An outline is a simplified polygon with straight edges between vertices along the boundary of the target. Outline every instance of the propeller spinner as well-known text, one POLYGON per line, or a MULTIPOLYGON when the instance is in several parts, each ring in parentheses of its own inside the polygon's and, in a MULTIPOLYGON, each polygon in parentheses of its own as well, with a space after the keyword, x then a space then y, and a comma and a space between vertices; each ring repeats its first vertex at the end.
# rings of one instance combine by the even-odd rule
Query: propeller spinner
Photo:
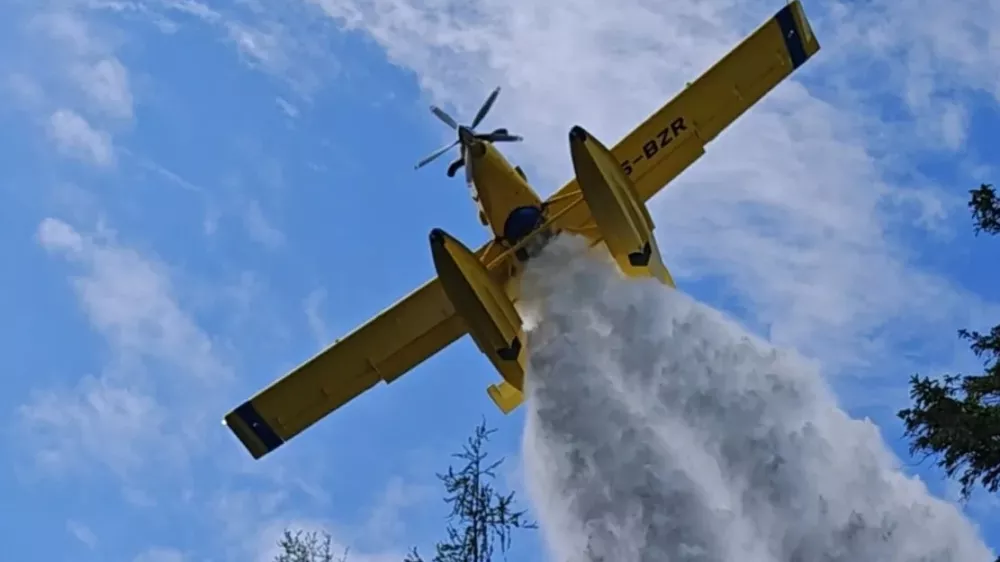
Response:
POLYGON ((467 149, 475 140, 490 142, 514 142, 523 140, 521 136, 511 135, 503 128, 497 129, 490 133, 481 134, 475 132, 475 127, 481 123, 495 102, 500 92, 500 87, 497 87, 489 96, 476 114, 471 124, 467 126, 461 125, 445 111, 435 106, 431 106, 431 112, 458 133, 458 138, 451 143, 440 148, 429 155, 416 164, 415 169, 418 169, 435 160, 455 146, 460 146, 460 156, 448 167, 448 176, 452 178, 461 166, 466 165, 466 181, 471 182, 470 172, 466 160, 467 149))

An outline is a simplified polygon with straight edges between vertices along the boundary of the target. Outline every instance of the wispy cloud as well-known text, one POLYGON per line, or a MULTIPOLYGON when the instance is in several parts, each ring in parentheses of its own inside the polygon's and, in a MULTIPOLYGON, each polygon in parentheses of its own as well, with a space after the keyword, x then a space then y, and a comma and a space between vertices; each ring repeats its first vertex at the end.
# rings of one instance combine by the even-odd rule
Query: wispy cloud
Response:
POLYGON ((161 264, 117 243, 113 232, 101 227, 95 235, 85 235, 60 219, 48 218, 39 225, 38 240, 47 251, 65 258, 79 270, 71 281, 91 324, 107 340, 112 358, 97 374, 85 375, 71 388, 57 388, 39 391, 21 409, 22 422, 39 437, 37 459, 50 468, 62 470, 89 461, 101 463, 123 476, 144 466, 183 463, 189 453, 202 445, 205 437, 199 427, 205 422, 206 404, 215 404, 214 396, 233 375, 216 354, 213 343, 177 301, 168 273, 161 264))
POLYGON ((317 346, 323 347, 330 344, 330 331, 323 317, 322 308, 326 301, 327 293, 325 289, 320 288, 312 291, 308 294, 304 302, 304 311, 309 329, 317 346))
POLYGON ((161 547, 152 547, 142 552, 133 559, 133 562, 184 562, 189 559, 179 550, 171 548, 161 547))
POLYGON ((316 533, 321 537, 327 532, 331 538, 330 552, 335 558, 345 554, 348 561, 369 562, 397 562, 403 558, 406 549, 393 549, 388 544, 384 550, 372 552, 352 548, 340 540, 335 527, 332 523, 316 519, 290 518, 276 519, 270 522, 255 534, 258 540, 253 558, 254 562, 272 562, 281 551, 277 544, 286 529, 306 533, 316 533))
POLYGON ((114 167, 118 158, 113 136, 115 129, 132 121, 134 100, 128 70, 114 53, 116 45, 109 34, 99 32, 94 23, 79 6, 43 4, 32 6, 33 11, 22 21, 11 22, 23 24, 25 47, 23 51, 9 53, 5 63, 15 70, 6 79, 7 85, 19 107, 33 121, 42 123, 48 136, 60 154, 100 167, 114 167))
POLYGON ((35 460, 40 467, 53 473, 64 473, 91 463, 103 464, 118 474, 124 476, 152 460, 146 456, 150 450, 150 441, 161 442, 165 412, 146 388, 136 388, 114 376, 87 376, 71 389, 56 389, 35 392, 31 401, 20 408, 21 420, 36 440, 35 460))
POLYGON ((48 121, 48 133, 60 151, 65 154, 102 167, 110 166, 115 163, 115 156, 110 135, 106 132, 93 128, 88 121, 74 111, 67 109, 60 109, 51 114, 48 121))
POLYGON ((66 526, 68 532, 75 538, 90 549, 96 548, 98 541, 96 536, 89 526, 81 522, 74 520, 68 520, 66 526))
MULTIPOLYGON (((75 294, 78 314, 94 333, 79 336, 80 363, 50 374, 58 381, 35 382, 20 400, 15 419, 32 466, 42 476, 86 477, 85 486, 110 484, 121 497, 100 497, 100 521, 135 517, 136 529, 155 512, 198 510, 211 521, 210 498, 240 495, 241 490, 253 489, 253 500, 231 501, 218 511, 218 524, 242 518, 249 525, 220 539, 211 528, 203 552, 135 532, 140 544, 160 545, 136 554, 95 534, 97 520, 55 520, 77 542, 116 558, 141 562, 177 562, 214 557, 220 543, 240 551, 233 559, 255 559, 276 541, 284 525, 312 521, 304 514, 314 502, 336 513, 319 482, 325 474, 322 460, 302 459, 313 452, 291 449, 266 464, 252 463, 218 419, 256 384, 236 389, 235 361, 284 362, 284 358, 240 346, 238 358, 227 346, 233 340, 252 341, 257 335, 233 319, 262 300, 259 294, 270 280, 253 273, 253 266, 226 255, 210 280, 200 277, 204 272, 188 269, 199 254, 184 253, 183 261, 172 262, 153 251, 178 252, 173 238, 162 247, 155 231, 147 232, 149 212, 160 213, 179 201, 202 200, 220 214, 206 218, 206 230, 213 231, 220 216, 233 220, 225 225, 269 249, 286 243, 277 214, 245 191, 258 187, 243 177, 217 200, 218 178, 228 174, 192 157, 140 153, 142 147, 156 147, 119 134, 132 128, 144 93, 153 92, 157 73, 138 64, 147 53, 122 54, 121 44, 141 44, 124 18, 149 18, 166 33, 190 24, 210 24, 257 69, 289 80, 260 99, 276 99, 280 109, 293 118, 304 102, 287 92, 289 82, 296 94, 316 86, 333 64, 321 35, 298 33, 311 25, 300 20, 283 23, 248 3, 209 8, 195 1, 159 0, 144 2, 100 0, 25 6, 36 14, 28 23, 30 55, 12 54, 14 73, 4 75, 3 89, 18 105, 17 111, 64 155, 109 170, 99 182, 133 189, 110 205, 103 190, 90 188, 87 175, 71 183, 57 176, 61 186, 46 195, 42 208, 56 214, 37 223, 36 242, 51 257, 51 266, 66 270, 66 288, 75 294), (177 187, 158 191, 152 208, 145 182, 177 187), (125 229, 120 234, 103 222, 110 216, 125 229), (238 274, 236 286, 219 280, 238 274)), ((360 524, 343 523, 354 534, 362 523, 391 534, 402 531, 401 513, 419 499, 418 490, 406 482, 393 482, 360 524)), ((322 319, 322 290, 302 303, 317 341, 328 343, 328 328, 322 319)), ((268 160, 245 175, 272 188, 281 183, 282 160, 270 153, 268 160)), ((403 549, 382 539, 367 552, 352 553, 351 560, 398 562, 403 549)), ((245 236, 223 239, 224 231, 213 243, 247 245, 245 236)), ((249 136, 238 140, 265 152, 265 144, 249 136)), ((183 221, 191 217, 172 207, 170 220, 183 221)), ((335 535, 347 545, 354 536, 345 531, 335 535)), ((195 146, 192 156, 203 156, 203 149, 195 146)), ((153 102, 150 113, 164 110, 153 102)))
POLYGON ((95 236, 83 235, 67 223, 49 217, 40 224, 38 232, 39 241, 46 250, 62 256, 81 267, 84 273, 74 278, 74 287, 94 327, 107 337, 116 350, 124 354, 175 362, 185 377, 208 382, 223 380, 229 376, 227 370, 215 356, 211 340, 177 302, 169 276, 164 266, 116 243, 114 232, 102 227, 95 236))
POLYGON ((71 71, 79 86, 93 104, 101 111, 114 118, 121 119, 131 119, 133 115, 133 99, 130 87, 128 72, 125 66, 115 57, 106 57, 91 63, 79 63, 74 66, 71 71))
POLYGON ((162 3, 167 10, 183 13, 197 17, 206 22, 217 22, 223 18, 220 13, 208 7, 207 5, 196 0, 163 0, 162 3))
POLYGON ((69 54, 74 57, 89 57, 102 54, 109 49, 108 43, 92 31, 90 23, 77 12, 70 10, 57 10, 53 11, 41 11, 27 22, 29 30, 41 32, 59 46, 68 50, 69 54))
POLYGON ((277 97, 275 100, 276 103, 282 111, 284 113, 291 118, 295 118, 299 115, 299 111, 298 107, 281 97, 277 97))
POLYGON ((289 62, 286 57, 286 50, 281 46, 282 36, 278 31, 270 32, 253 28, 237 22, 230 22, 227 26, 230 39, 234 42, 239 52, 248 57, 249 62, 262 65, 266 69, 279 72, 286 70, 289 62))
POLYGON ((41 104, 45 97, 44 93, 40 85, 31 77, 23 73, 15 72, 7 76, 4 85, 4 90, 10 93, 13 100, 24 106, 32 107, 36 107, 41 104))
POLYGON ((249 235, 252 239, 270 249, 276 249, 284 243, 285 238, 283 233, 271 224, 264 215, 259 203, 255 200, 249 202, 244 214, 244 225, 249 235))
POLYGON ((405 523, 409 510, 427 500, 436 497, 437 490, 428 483, 411 481, 397 475, 390 478, 377 500, 373 504, 371 510, 363 527, 362 533, 367 540, 372 541, 376 544, 382 544, 398 542, 404 535, 406 528, 405 523))
MULTIPOLYGON (((192 18, 196 21, 216 28, 234 48, 246 65, 284 81, 298 96, 308 99, 324 84, 337 65, 325 42, 329 39, 315 33, 317 21, 310 21, 315 14, 313 7, 303 3, 283 3, 279 14, 270 10, 267 2, 239 2, 228 5, 210 5, 196 0, 140 0, 127 3, 132 12, 141 13, 145 18, 157 23, 173 32, 186 23, 178 15, 192 18)), ((94 3, 93 7, 114 11, 122 11, 124 2, 94 3)))
POLYGON ((256 562, 270 562, 281 552, 278 543, 286 529, 295 532, 329 534, 331 538, 331 551, 336 556, 341 554, 350 546, 349 560, 359 560, 367 562, 398 562, 406 549, 397 547, 388 539, 378 542, 379 548, 366 551, 355 548, 349 531, 324 516, 312 515, 306 510, 293 508, 287 493, 274 491, 261 493, 231 492, 220 494, 212 506, 212 512, 222 524, 221 532, 230 546, 228 553, 233 559, 252 560, 256 562))

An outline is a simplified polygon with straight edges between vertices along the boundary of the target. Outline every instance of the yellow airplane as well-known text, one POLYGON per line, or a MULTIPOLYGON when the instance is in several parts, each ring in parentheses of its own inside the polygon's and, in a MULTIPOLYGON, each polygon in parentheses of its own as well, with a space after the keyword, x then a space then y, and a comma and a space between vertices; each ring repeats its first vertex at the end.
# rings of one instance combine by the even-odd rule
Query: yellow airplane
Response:
POLYGON ((706 72, 609 150, 583 128, 575 125, 569 132, 570 153, 577 176, 544 202, 529 185, 523 172, 503 158, 493 143, 522 140, 502 128, 483 135, 475 131, 497 98, 499 88, 493 91, 468 126, 461 125, 438 107, 431 112, 457 132, 458 139, 419 162, 418 169, 458 145, 461 155, 447 170, 453 177, 462 166, 482 221, 494 238, 474 252, 440 228, 430 231, 430 247, 437 275, 386 310, 324 350, 229 413, 223 421, 257 460, 382 380, 389 384, 467 333, 500 374, 503 381, 488 387, 488 394, 500 410, 507 414, 521 404, 526 355, 522 322, 514 306, 524 265, 551 237, 563 232, 585 235, 594 246, 602 242, 627 277, 651 276, 673 287, 673 280, 662 260, 652 233, 654 225, 644 203, 704 154, 705 145, 820 49, 799 0, 788 4, 706 72))

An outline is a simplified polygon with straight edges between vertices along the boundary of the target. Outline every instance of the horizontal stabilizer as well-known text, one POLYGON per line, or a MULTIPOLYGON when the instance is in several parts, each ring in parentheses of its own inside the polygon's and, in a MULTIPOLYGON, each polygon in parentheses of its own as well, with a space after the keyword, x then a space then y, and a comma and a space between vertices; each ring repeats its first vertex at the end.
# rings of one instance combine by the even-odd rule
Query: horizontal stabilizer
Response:
POLYGON ((492 385, 488 388, 488 394, 497 406, 504 414, 508 414, 519 406, 523 401, 523 393, 505 380, 501 383, 492 385))

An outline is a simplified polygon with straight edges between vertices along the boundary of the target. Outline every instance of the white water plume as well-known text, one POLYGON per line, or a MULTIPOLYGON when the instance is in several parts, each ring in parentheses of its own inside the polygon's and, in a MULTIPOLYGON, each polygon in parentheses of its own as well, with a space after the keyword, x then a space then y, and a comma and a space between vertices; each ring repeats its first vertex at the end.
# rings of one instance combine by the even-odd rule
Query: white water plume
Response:
POLYGON ((553 560, 560 562, 834 562, 993 561, 976 528, 952 505, 931 496, 920 481, 904 475, 871 422, 850 419, 838 406, 814 366, 791 353, 775 350, 717 312, 655 282, 622 280, 611 261, 584 252, 581 239, 560 239, 551 244, 527 271, 523 287, 532 359, 527 384, 527 421, 523 443, 527 486, 553 560))

